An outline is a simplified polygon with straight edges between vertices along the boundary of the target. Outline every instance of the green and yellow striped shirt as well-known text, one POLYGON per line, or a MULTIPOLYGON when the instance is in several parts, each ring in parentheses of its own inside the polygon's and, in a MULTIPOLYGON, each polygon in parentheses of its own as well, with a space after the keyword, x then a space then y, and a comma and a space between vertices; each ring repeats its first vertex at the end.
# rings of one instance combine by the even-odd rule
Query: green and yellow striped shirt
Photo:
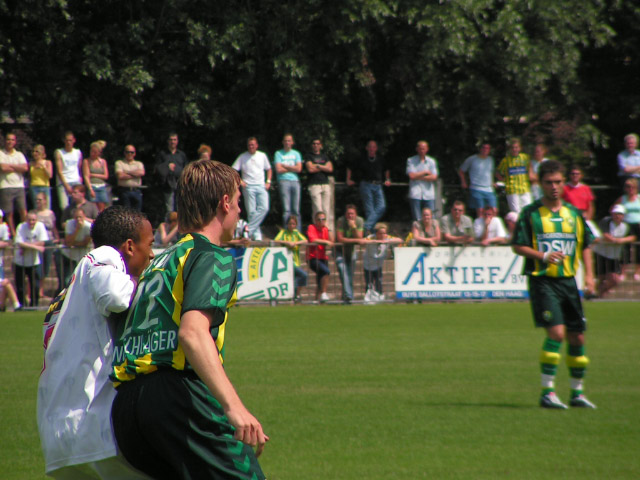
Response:
POLYGON ((504 177, 506 194, 521 194, 530 192, 529 171, 530 160, 528 154, 520 153, 517 157, 509 156, 504 157, 498 166, 497 171, 504 177))
POLYGON ((538 260, 525 258, 523 273, 527 275, 555 277, 572 277, 576 275, 582 256, 583 250, 593 242, 594 238, 580 211, 571 205, 563 202, 562 206, 556 213, 545 207, 539 199, 523 209, 518 220, 512 243, 514 245, 528 246, 541 252, 556 251, 562 251, 565 256, 563 262, 556 264, 548 264, 538 260))
POLYGON ((224 361, 224 341, 228 310, 236 302, 236 267, 233 256, 225 250, 211 243, 203 235, 191 233, 185 235, 175 244, 156 257, 140 278, 137 292, 128 313, 126 321, 121 324, 114 350, 113 370, 110 378, 117 383, 133 380, 137 375, 151 373, 160 368, 172 368, 178 370, 191 370, 178 340, 178 331, 183 313, 192 310, 209 311, 213 319, 210 331, 218 349, 220 360, 224 361))

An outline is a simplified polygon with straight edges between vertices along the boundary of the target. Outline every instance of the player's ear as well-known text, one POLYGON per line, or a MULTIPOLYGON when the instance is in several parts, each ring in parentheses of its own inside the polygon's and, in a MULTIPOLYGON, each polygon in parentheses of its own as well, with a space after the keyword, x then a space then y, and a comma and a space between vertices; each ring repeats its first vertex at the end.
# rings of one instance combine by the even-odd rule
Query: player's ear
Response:
POLYGON ((225 214, 229 212, 231 207, 231 199, 228 194, 224 194, 222 199, 220 203, 221 207, 222 207, 225 214))
POLYGON ((132 239, 128 239, 124 242, 123 242, 119 250, 123 256, 125 260, 125 261, 132 257, 134 252, 135 247, 135 243, 132 239))

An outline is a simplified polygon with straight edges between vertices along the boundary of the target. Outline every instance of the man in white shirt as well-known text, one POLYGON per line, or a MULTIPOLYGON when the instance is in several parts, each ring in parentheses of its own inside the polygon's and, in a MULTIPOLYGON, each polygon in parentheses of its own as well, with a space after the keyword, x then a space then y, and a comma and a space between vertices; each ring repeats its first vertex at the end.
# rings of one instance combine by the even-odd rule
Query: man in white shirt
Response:
POLYGON ((410 180, 409 185, 409 198, 413 219, 420 222, 423 208, 428 208, 433 212, 435 209, 435 190, 434 183, 438 178, 439 173, 436 160, 428 155, 429 146, 426 141, 420 140, 416 146, 416 155, 407 159, 406 173, 410 180))
POLYGON ((72 274, 78 263, 89 251, 89 246, 91 242, 91 223, 86 218, 84 211, 78 207, 73 212, 73 218, 66 222, 65 227, 64 247, 60 251, 59 263, 55 266, 62 271, 58 272, 60 287, 64 288, 68 285, 72 274))
POLYGON ((25 300, 25 286, 28 280, 30 291, 30 306, 34 307, 38 306, 40 286, 40 253, 44 251, 44 244, 49 238, 46 228, 42 222, 37 221, 37 215, 35 211, 30 211, 27 215, 26 221, 18 225, 14 241, 14 247, 15 281, 18 300, 22 305, 26 305, 25 300))
POLYGON ((17 141, 15 133, 8 133, 5 137, 4 149, 0 150, 0 209, 4 210, 9 227, 12 235, 15 235, 15 225, 13 217, 14 207, 15 206, 20 218, 20 222, 24 222, 26 217, 26 203, 24 183, 24 175, 29 169, 28 163, 23 154, 15 149, 17 141))
POLYGON ((502 219, 496 215, 496 209, 493 207, 486 207, 482 209, 482 216, 476 219, 473 225, 475 241, 483 246, 488 246, 494 244, 506 244, 508 240, 508 236, 502 219))
POLYGON ((46 473, 55 478, 145 479, 149 478, 134 470, 118 452, 111 425, 111 408, 116 392, 109 379, 113 349, 111 330, 117 321, 113 315, 127 310, 136 289, 137 279, 152 258, 153 231, 149 222, 143 214, 124 206, 113 206, 101 213, 93 224, 91 235, 97 248, 80 260, 71 283, 52 303, 44 322, 44 362, 38 386, 37 413, 38 427, 45 460, 46 473))
POLYGON ((239 155, 231 167, 240 172, 242 180, 241 185, 243 190, 242 192, 248 217, 249 235, 250 239, 258 241, 262 240, 262 233, 260 227, 269 210, 269 190, 271 186, 272 172, 267 155, 261 151, 258 151, 258 140, 254 137, 250 137, 247 142, 247 152, 239 155))

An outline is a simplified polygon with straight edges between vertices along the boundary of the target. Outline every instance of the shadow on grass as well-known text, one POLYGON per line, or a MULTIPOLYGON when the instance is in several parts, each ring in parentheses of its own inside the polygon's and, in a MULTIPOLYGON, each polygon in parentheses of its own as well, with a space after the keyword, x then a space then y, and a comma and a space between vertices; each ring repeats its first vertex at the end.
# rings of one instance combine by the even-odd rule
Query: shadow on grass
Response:
POLYGON ((516 409, 539 409, 538 405, 525 404, 527 405, 520 404, 498 403, 469 402, 450 402, 444 403, 428 402, 424 402, 420 404, 423 405, 437 407, 461 407, 484 408, 516 409))

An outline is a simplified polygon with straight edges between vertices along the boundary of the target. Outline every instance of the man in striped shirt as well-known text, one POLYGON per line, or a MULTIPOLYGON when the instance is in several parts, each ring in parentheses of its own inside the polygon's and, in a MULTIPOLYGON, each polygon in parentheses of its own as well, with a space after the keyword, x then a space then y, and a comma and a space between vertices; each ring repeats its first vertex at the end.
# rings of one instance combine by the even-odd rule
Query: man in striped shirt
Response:
POLYGON ((589 246, 594 237, 578 209, 561 201, 565 178, 562 164, 551 160, 541 164, 539 174, 543 197, 523 209, 518 220, 512 244, 515 253, 525 257, 523 272, 529 279, 529 292, 535 326, 545 328, 547 334, 540 357, 542 390, 539 405, 545 408, 566 409, 567 407, 555 394, 555 375, 561 356, 559 352, 563 341, 567 340, 567 359, 571 380, 571 394, 570 407, 596 408, 583 394, 583 379, 589 360, 585 355, 584 340, 586 323, 575 278, 581 259, 584 265, 586 290, 594 291, 592 260, 589 246))
POLYGON ((496 174, 499 179, 505 182, 505 189, 509 210, 519 213, 523 207, 531 203, 532 199, 531 195, 530 178, 531 173, 529 156, 521 151, 521 143, 519 139, 515 138, 510 140, 509 145, 509 154, 503 158, 497 168, 496 174))

